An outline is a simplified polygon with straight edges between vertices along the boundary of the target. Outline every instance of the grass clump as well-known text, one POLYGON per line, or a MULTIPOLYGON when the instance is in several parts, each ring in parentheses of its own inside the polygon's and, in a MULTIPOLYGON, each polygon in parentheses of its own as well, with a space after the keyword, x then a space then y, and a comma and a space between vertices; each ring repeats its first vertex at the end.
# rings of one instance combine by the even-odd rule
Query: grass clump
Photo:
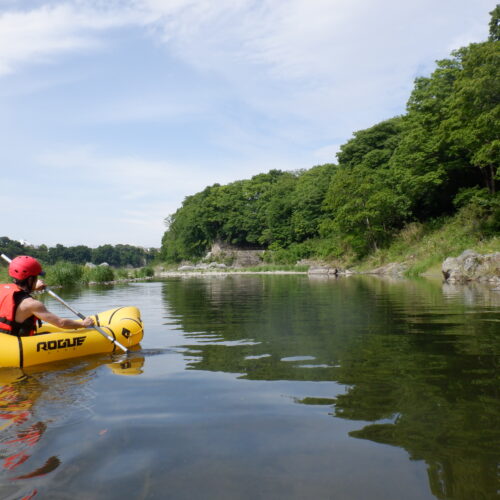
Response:
POLYGON ((44 268, 46 275, 44 278, 45 283, 49 286, 59 285, 62 286, 74 285, 82 283, 84 271, 82 266, 68 262, 59 262, 55 264, 44 268))
POLYGON ((115 280, 115 272, 111 267, 107 266, 99 266, 95 267, 85 267, 83 274, 84 277, 83 282, 86 283, 95 282, 99 283, 103 282, 107 282, 115 280))
MULTIPOLYGON (((123 268, 115 269, 110 266, 104 266, 88 267, 73 263, 61 261, 53 265, 42 265, 46 274, 43 279, 47 286, 66 286, 85 285, 91 283, 104 283, 114 281, 118 279, 137 279, 155 276, 153 267, 145 267, 137 269, 129 269, 123 268)), ((12 278, 8 274, 8 270, 7 266, 0 266, 0 283, 8 283, 12 282, 12 278)))
POLYGON ((135 278, 142 278, 153 277, 154 275, 154 269, 151 267, 143 267, 138 269, 134 270, 133 274, 135 278))

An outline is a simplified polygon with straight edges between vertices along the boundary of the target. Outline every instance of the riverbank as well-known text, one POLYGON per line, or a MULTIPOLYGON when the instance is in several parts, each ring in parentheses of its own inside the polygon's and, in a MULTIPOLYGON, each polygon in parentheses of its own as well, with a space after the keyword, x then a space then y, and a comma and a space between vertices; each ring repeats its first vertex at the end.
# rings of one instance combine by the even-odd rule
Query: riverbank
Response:
POLYGON ((257 271, 249 270, 247 271, 242 269, 226 270, 215 270, 180 270, 160 271, 154 274, 158 278, 181 277, 190 277, 213 276, 243 275, 307 275, 309 271, 281 271, 277 270, 271 271, 257 271))
MULTIPOLYGON (((239 275, 276 275, 299 274, 311 276, 333 278, 341 276, 358 275, 370 275, 385 276, 397 278, 410 278, 416 276, 409 273, 407 264, 399 262, 392 262, 373 269, 346 269, 323 262, 313 261, 304 262, 299 266, 289 266, 285 269, 277 269, 277 266, 264 266, 252 268, 235 268, 215 263, 192 265, 183 265, 175 269, 166 270, 159 265, 155 270, 155 278, 220 276, 239 275)), ((453 283, 481 282, 489 284, 500 290, 500 252, 481 254, 468 249, 457 257, 448 257, 419 275, 429 279, 437 279, 453 283)))
POLYGON ((395 237, 393 243, 386 248, 379 249, 357 262, 348 262, 358 271, 378 273, 396 273, 411 277, 424 276, 442 276, 442 263, 449 257, 457 257, 467 250, 483 255, 492 254, 500 251, 500 238, 498 233, 493 233, 483 230, 481 219, 469 213, 463 211, 452 217, 444 218, 424 224, 420 223, 412 223, 407 226, 395 237))
MULTIPOLYGON (((155 275, 159 277, 181 276, 187 273, 194 275, 247 273, 251 272, 278 273, 288 272, 335 276, 345 274, 367 274, 412 277, 426 277, 434 279, 443 279, 443 264, 449 257, 456 258, 468 250, 483 256, 500 252, 500 236, 482 215, 470 208, 450 217, 442 217, 425 223, 415 222, 409 224, 396 235, 391 244, 384 248, 379 248, 367 255, 360 257, 348 252, 336 257, 325 255, 309 255, 295 262, 293 252, 286 250, 277 251, 246 250, 214 244, 204 259, 196 264, 185 262, 177 268, 156 266, 155 275), (253 261, 261 263, 260 270, 258 265, 251 268, 235 264, 241 261, 253 261), (303 270, 292 269, 298 265, 306 266, 303 270), (270 267, 269 263, 274 264, 274 270, 270 267), (229 261, 232 265, 224 265, 229 261)), ((500 272, 493 271, 492 277, 496 277, 500 272)))

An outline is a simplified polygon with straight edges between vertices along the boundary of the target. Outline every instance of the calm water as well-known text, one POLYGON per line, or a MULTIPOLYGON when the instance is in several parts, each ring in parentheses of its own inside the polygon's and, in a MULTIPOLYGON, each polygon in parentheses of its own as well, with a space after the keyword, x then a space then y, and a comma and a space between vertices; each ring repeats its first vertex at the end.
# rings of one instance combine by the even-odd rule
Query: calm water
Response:
MULTIPOLYGON (((305 276, 234 276, 202 279, 190 278, 69 291, 63 297, 87 314, 122 305, 136 305, 141 309, 146 332, 140 350, 129 355, 101 356, 26 370, 0 370, 0 499, 7 499, 336 499, 496 499, 499 488, 500 454, 499 362, 500 344, 500 293, 477 287, 452 287, 426 281, 390 281, 373 278, 310 279, 305 276)), ((68 315, 58 303, 47 297, 48 307, 61 314, 68 315)))

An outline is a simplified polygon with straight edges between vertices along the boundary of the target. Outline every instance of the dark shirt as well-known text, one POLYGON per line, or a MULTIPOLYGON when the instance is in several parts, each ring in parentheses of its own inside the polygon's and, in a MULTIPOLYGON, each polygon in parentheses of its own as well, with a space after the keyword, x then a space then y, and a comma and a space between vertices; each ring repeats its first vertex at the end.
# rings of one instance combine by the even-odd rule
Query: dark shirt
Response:
MULTIPOLYGON (((33 331, 36 327, 35 326, 34 316, 30 316, 21 323, 16 322, 14 321, 12 334, 19 336, 29 336, 33 331)), ((21 302, 27 298, 31 297, 29 293, 22 290, 14 293, 14 301, 16 305, 16 311, 21 302)))

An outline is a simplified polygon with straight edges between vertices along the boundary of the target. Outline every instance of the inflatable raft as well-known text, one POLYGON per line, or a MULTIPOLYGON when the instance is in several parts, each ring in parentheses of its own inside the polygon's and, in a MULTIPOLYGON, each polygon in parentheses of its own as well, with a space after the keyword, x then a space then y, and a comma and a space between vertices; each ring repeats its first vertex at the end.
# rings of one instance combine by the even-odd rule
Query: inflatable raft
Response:
MULTIPOLYGON (((95 354, 104 353, 121 352, 120 348, 106 338, 94 328, 75 330, 64 330, 44 322, 35 336, 21 337, 0 333, 0 367, 24 367, 95 354)), ((143 339, 143 326, 139 309, 132 306, 127 306, 109 310, 90 317, 94 319, 96 325, 100 326, 103 331, 127 348, 137 345, 143 339)))

